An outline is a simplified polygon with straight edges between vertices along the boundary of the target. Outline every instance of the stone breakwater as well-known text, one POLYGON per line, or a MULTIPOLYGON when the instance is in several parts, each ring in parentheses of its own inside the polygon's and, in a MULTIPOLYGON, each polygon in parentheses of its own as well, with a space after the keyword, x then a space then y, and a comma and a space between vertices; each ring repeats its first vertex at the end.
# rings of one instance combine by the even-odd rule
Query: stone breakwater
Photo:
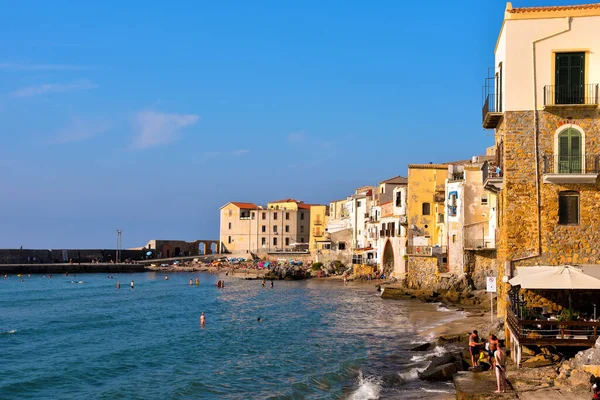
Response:
POLYGON ((5 274, 17 274, 21 273, 28 274, 40 274, 80 273, 108 273, 131 272, 144 272, 146 268, 142 265, 133 263, 121 263, 117 264, 111 263, 49 263, 37 263, 35 264, 0 264, 0 273, 5 274))

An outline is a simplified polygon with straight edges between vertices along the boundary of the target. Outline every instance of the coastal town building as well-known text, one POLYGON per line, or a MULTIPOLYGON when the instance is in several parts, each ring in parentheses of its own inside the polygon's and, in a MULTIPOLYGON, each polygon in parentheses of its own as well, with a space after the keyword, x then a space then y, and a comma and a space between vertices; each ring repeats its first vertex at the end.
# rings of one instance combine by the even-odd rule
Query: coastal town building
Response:
POLYGON ((526 307, 541 310, 547 314, 556 313, 577 303, 582 306, 581 315, 592 315, 589 291, 577 302, 579 291, 551 290, 559 288, 550 281, 536 290, 529 290, 512 279, 530 273, 529 267, 541 271, 549 266, 569 265, 592 266, 582 273, 596 275, 600 264, 600 252, 597 247, 600 237, 600 220, 598 216, 600 189, 598 178, 600 163, 600 112, 598 108, 600 97, 600 4, 521 8, 514 8, 508 2, 495 49, 495 62, 485 85, 486 90, 482 112, 482 126, 495 132, 496 159, 483 169, 484 188, 497 195, 498 217, 496 270, 498 279, 498 314, 507 317, 513 338, 520 341, 516 310, 526 307))
POLYGON ((295 199, 285 199, 268 203, 266 207, 258 206, 253 203, 231 202, 220 208, 220 238, 223 251, 233 253, 288 252, 295 250, 303 250, 308 251, 310 234, 311 218, 311 206, 295 199))
MULTIPOLYGON (((598 109, 600 76, 600 5, 517 8, 508 3, 495 50, 495 62, 483 110, 483 127, 495 130, 497 164, 484 171, 484 184, 490 191, 498 193, 498 270, 500 276, 512 277, 516 267, 523 266, 571 264, 599 264, 600 254, 595 245, 600 239, 600 221, 597 216, 600 188, 598 181, 600 146, 600 113, 598 109)), ((500 303, 505 297, 509 285, 501 284, 500 303)))
POLYGON ((190 256, 208 254, 216 254, 220 252, 219 243, 217 240, 197 240, 193 241, 173 240, 162 240, 152 239, 143 247, 138 249, 152 252, 154 258, 167 258, 185 256, 190 256))
POLYGON ((377 203, 372 208, 369 235, 372 235, 377 257, 377 261, 380 266, 380 270, 388 276, 400 277, 406 272, 404 255, 406 254, 407 224, 407 191, 408 179, 399 175, 379 183, 379 195, 377 203))
POLYGON ((479 156, 467 161, 448 163, 448 177, 446 181, 446 229, 448 233, 448 272, 454 274, 472 273, 477 262, 481 263, 480 256, 495 259, 496 207, 496 197, 494 193, 488 191, 483 187, 482 172, 483 164, 494 156, 479 156))
POLYGON ((326 236, 326 225, 329 214, 329 206, 323 205, 310 205, 310 214, 309 237, 309 241, 311 252, 316 252, 320 248, 327 247, 329 240, 326 236))
POLYGON ((431 164, 409 164, 408 169, 408 199, 407 203, 408 209, 408 244, 406 253, 408 262, 408 270, 407 283, 411 286, 419 286, 435 278, 436 274, 446 272, 447 266, 447 242, 444 211, 445 205, 445 184, 448 173, 448 164, 431 164))

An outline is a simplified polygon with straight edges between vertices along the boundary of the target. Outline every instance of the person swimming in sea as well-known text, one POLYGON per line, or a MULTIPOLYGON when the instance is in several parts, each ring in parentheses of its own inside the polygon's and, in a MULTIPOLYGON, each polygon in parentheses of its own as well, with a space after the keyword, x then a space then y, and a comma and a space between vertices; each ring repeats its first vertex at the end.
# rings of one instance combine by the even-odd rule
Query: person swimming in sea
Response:
POLYGON ((133 288, 134 290, 134 281, 132 280, 130 285, 132 290, 133 288))
POLYGON ((189 283, 190 286, 193 285, 193 280, 191 279, 190 278, 189 283))
POLYGON ((120 282, 118 281, 116 285, 116 288, 119 289, 120 289, 120 282))
POLYGON ((195 283, 197 285, 199 285, 200 281, 199 283, 199 278, 196 278, 195 283))
POLYGON ((168 280, 169 279, 168 275, 165 275, 164 280, 168 280))
POLYGON ((205 326, 205 316, 204 312, 202 312, 200 318, 200 324, 201 326, 205 326))

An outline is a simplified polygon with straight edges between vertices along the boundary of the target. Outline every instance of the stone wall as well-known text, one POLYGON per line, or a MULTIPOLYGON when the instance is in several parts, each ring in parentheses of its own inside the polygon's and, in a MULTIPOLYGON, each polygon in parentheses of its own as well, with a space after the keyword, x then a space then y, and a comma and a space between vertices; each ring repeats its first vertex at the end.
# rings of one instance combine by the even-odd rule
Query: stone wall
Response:
MULTIPOLYGON (((600 221, 598 214, 600 199, 600 184, 598 180, 592 184, 577 184, 573 183, 557 184, 543 182, 544 172, 543 155, 555 155, 555 133, 572 124, 585 131, 585 154, 595 156, 600 155, 600 138, 599 132, 600 112, 596 109, 566 108, 555 112, 538 111, 538 153, 535 157, 534 111, 506 112, 496 133, 496 141, 503 144, 502 168, 504 176, 504 187, 498 198, 497 276, 510 275, 505 269, 520 266, 575 264, 600 264, 600 250, 595 246, 600 240, 600 221), (579 191, 579 225, 558 225, 558 193, 566 190, 579 191), (539 208, 536 188, 536 168, 538 173, 539 197, 539 208)), ((499 312, 503 312, 505 295, 509 285, 502 284, 499 278, 499 312)))
POLYGON ((486 277, 492 276, 502 278, 498 273, 496 251, 494 250, 480 250, 478 251, 466 251, 468 259, 468 263, 466 272, 471 279, 476 290, 486 290, 486 277))
POLYGON ((416 289, 423 289, 421 288, 433 289, 437 286, 438 280, 438 257, 426 257, 410 256, 408 259, 408 269, 406 281, 407 288, 416 289))

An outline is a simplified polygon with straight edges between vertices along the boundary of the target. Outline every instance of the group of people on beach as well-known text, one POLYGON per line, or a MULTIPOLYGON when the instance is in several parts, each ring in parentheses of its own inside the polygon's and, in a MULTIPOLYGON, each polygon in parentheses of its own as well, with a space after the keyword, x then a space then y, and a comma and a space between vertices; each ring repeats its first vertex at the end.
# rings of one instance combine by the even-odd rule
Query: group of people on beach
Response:
POLYGON ((495 371, 497 383, 497 393, 505 392, 507 384, 506 377, 506 354, 501 348, 499 340, 494 334, 490 334, 487 340, 484 341, 480 340, 477 330, 473 330, 469 337, 469 351, 471 358, 473 368, 478 367, 479 366, 479 362, 485 360, 486 356, 491 369, 495 371))

